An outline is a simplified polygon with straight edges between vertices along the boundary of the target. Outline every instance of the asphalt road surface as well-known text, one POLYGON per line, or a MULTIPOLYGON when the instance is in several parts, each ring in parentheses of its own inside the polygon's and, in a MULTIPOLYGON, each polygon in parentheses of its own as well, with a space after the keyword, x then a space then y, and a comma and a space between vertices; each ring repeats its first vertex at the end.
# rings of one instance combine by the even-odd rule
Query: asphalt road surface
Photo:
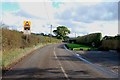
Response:
MULTIPOLYGON (((94 67, 89 64, 86 63, 75 56, 69 51, 64 48, 64 44, 52 44, 47 46, 46 46, 42 48, 35 50, 33 53, 26 57, 20 62, 14 66, 13 65, 12 70, 6 71, 6 72, 3 76, 3 80, 36 80, 100 80, 104 80, 105 77, 105 80, 110 80, 112 79, 117 80, 116 77, 117 76, 107 76, 103 73, 106 73, 95 69, 94 68, 94 67)), ((108 73, 107 75, 109 75, 108 73)))

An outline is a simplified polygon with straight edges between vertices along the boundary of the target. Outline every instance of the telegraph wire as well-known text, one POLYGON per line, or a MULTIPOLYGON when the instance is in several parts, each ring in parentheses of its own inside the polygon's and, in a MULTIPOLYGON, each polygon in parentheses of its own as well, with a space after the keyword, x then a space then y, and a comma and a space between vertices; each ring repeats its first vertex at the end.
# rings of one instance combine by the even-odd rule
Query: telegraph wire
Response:
POLYGON ((49 25, 50 23, 50 42, 52 42, 52 25, 50 19, 50 15, 49 17, 48 10, 46 4, 46 2, 48 1, 44 0, 44 8, 47 16, 48 22, 49 25))
POLYGON ((46 15, 47 15, 48 23, 51 24, 50 17, 48 13, 48 9, 46 5, 46 2, 48 1, 44 0, 44 7, 46 15))

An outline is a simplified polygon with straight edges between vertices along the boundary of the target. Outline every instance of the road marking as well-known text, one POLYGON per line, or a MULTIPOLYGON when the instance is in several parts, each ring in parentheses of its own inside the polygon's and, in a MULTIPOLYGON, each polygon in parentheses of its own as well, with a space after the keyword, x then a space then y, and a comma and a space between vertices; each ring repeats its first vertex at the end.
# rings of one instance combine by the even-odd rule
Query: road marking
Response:
POLYGON ((100 73, 101 71, 104 75, 112 78, 118 78, 118 74, 115 73, 108 70, 106 69, 108 68, 104 68, 96 65, 91 62, 90 62, 82 57, 80 54, 75 53, 68 49, 67 49, 65 45, 64 46, 65 50, 69 51, 70 52, 75 56, 84 62, 90 64, 88 65, 92 65, 90 66, 97 70, 99 70, 100 73), (105 74, 106 74, 107 75, 105 75, 105 74))
POLYGON ((55 50, 55 46, 54 48, 54 55, 58 62, 63 73, 67 80, 70 80, 63 67, 62 66, 62 65, 57 56, 55 50))

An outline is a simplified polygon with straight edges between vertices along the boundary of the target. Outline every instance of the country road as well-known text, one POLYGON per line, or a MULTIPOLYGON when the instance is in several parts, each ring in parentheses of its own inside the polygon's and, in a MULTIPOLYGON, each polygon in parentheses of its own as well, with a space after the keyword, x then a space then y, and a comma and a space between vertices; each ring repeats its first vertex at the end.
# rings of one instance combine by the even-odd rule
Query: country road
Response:
POLYGON ((35 50, 33 53, 26 57, 20 62, 13 67, 12 66, 12 70, 7 71, 3 76, 3 80, 36 80, 85 80, 83 79, 88 80, 104 80, 103 78, 110 78, 105 80, 113 80, 111 79, 116 80, 116 76, 112 76, 108 74, 107 74, 108 76, 105 75, 105 72, 103 72, 99 70, 94 69, 94 67, 89 64, 86 63, 78 58, 72 54, 73 53, 65 49, 64 48, 64 44, 53 44, 46 46, 42 48, 35 50))

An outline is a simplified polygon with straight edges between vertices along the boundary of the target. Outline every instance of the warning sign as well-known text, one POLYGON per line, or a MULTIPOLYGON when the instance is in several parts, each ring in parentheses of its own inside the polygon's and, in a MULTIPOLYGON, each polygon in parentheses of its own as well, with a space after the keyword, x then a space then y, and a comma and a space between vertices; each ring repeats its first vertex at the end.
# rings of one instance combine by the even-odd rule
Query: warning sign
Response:
POLYGON ((30 30, 31 22, 29 21, 24 21, 24 30, 30 30))

